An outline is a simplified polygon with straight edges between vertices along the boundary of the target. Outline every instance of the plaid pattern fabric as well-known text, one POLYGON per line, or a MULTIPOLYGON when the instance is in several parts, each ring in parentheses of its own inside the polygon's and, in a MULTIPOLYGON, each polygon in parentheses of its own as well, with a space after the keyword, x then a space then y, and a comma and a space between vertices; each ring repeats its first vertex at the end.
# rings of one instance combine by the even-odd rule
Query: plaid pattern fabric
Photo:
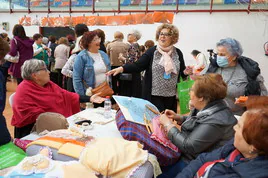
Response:
POLYGON ((124 139, 132 141, 137 141, 144 145, 144 150, 148 150, 149 153, 154 154, 157 158, 160 165, 161 166, 166 166, 171 165, 177 162, 180 157, 181 153, 180 152, 176 152, 167 147, 164 146, 158 142, 150 138, 150 135, 146 129, 146 127, 142 125, 134 123, 134 122, 127 121, 121 111, 122 110, 119 110, 116 115, 116 122, 118 129, 123 137, 124 139))

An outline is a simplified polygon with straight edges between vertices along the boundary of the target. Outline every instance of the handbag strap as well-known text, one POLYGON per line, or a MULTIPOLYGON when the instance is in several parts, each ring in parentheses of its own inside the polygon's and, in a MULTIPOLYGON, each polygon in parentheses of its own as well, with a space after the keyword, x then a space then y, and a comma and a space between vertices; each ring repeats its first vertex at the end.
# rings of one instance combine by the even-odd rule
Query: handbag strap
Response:
POLYGON ((83 83, 86 88, 90 88, 89 87, 86 82, 85 80, 82 80, 83 83))

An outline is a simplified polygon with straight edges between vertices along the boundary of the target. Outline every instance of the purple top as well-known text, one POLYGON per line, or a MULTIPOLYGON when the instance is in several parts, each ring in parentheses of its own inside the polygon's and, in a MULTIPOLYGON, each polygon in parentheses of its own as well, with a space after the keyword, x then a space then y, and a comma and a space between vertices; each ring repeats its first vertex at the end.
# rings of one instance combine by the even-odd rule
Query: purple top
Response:
POLYGON ((15 39, 12 39, 11 44, 11 49, 9 53, 12 56, 16 56, 18 51, 19 53, 19 62, 17 63, 12 63, 10 67, 10 71, 11 71, 13 76, 17 78, 21 78, 21 67, 25 61, 33 58, 33 48, 32 46, 34 42, 31 38, 22 39, 16 36, 13 37, 17 40, 17 46, 16 44, 14 40, 15 39))

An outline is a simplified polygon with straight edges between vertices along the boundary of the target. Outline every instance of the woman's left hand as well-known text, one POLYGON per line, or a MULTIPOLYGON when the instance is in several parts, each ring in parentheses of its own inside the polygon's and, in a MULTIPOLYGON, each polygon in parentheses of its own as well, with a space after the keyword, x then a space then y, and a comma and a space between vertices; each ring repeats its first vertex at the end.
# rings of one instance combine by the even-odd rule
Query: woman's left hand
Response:
POLYGON ((164 126, 171 124, 173 122, 166 116, 168 115, 163 114, 159 117, 161 118, 159 119, 161 124, 164 126))
POLYGON ((102 93, 98 93, 93 95, 90 97, 90 102, 95 103, 99 103, 99 104, 103 102, 104 102, 105 98, 98 96, 102 93))

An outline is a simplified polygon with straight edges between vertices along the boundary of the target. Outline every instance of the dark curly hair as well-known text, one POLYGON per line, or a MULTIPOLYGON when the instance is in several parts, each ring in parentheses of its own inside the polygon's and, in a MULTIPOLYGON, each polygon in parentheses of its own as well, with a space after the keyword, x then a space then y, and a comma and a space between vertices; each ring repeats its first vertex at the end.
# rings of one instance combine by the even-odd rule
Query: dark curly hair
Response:
POLYGON ((99 36, 98 35, 96 31, 88 31, 90 32, 85 32, 80 42, 81 46, 85 49, 88 49, 90 43, 91 43, 95 36, 99 36))

